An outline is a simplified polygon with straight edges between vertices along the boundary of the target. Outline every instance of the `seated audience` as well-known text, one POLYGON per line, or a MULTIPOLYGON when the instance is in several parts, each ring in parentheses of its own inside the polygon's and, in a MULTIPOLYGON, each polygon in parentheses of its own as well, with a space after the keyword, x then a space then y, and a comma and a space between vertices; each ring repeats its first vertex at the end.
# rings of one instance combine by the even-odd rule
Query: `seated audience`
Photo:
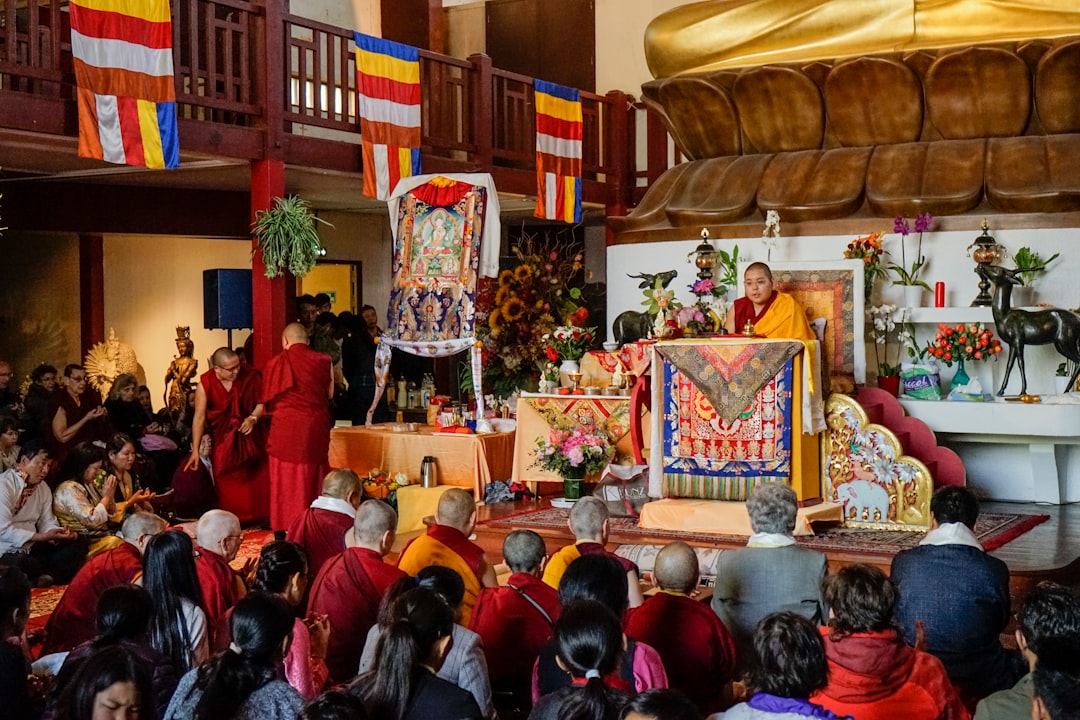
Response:
POLYGON ((1040 648, 1040 655, 1032 672, 1033 680, 1033 703, 1031 713, 1032 720, 1076 720, 1080 707, 1080 637, 1073 635, 1047 637, 1040 648))
MULTIPOLYGON (((582 556, 571 563, 560 582, 559 599, 563 609, 575 600, 587 599, 600 602, 613 612, 617 618, 624 618, 628 609, 626 586, 627 577, 624 567, 613 557, 606 553, 582 556)), ((625 637, 625 648, 615 676, 604 678, 607 683, 639 693, 651 688, 668 688, 668 678, 660 657, 654 648, 632 637, 625 637)), ((534 703, 542 696, 571 684, 571 677, 557 665, 555 644, 550 640, 542 649, 532 674, 532 698, 534 703)))
POLYGON ((56 717, 60 720, 97 720, 101 718, 155 718, 154 700, 150 677, 150 670, 143 665, 140 658, 135 656, 122 647, 113 645, 97 651, 90 655, 73 675, 57 703, 56 717))
POLYGON ((810 701, 810 695, 827 685, 828 666, 823 639, 817 627, 800 614, 788 611, 769 615, 760 622, 753 637, 754 657, 747 681, 748 701, 737 704, 725 712, 709 716, 709 720, 796 720, 802 716, 819 720, 841 720, 840 716, 810 701))
POLYGON ((222 649, 227 643, 228 635, 226 613, 247 591, 243 577, 228 564, 236 557, 242 542, 242 533, 238 517, 229 511, 215 509, 207 512, 199 520, 196 527, 196 571, 204 602, 211 648, 222 649))
POLYGON ((676 690, 658 690, 647 690, 636 696, 624 707, 620 716, 620 720, 700 720, 702 716, 696 704, 682 693, 676 690))
POLYGON ((390 506, 379 500, 367 500, 358 508, 345 551, 327 562, 312 585, 308 607, 311 613, 328 617, 330 632, 326 650, 326 663, 333 683, 344 683, 355 676, 365 639, 369 631, 377 622, 380 604, 389 587, 407 575, 383 559, 394 543, 398 515, 390 506))
POLYGON ((968 488, 951 486, 938 490, 931 500, 932 528, 918 546, 898 553, 893 560, 890 574, 898 589, 896 617, 908 643, 916 644, 916 622, 921 621, 925 632, 925 649, 943 662, 953 682, 967 698, 978 700, 993 692, 1012 687, 1025 671, 1019 652, 1006 651, 999 639, 1010 619, 1009 571, 1005 563, 984 551, 972 531, 979 513, 979 502, 968 488))
POLYGON ((480 636, 488 662, 492 689, 498 706, 500 694, 509 694, 508 702, 526 715, 531 704, 529 681, 532 668, 543 646, 551 637, 560 609, 558 593, 539 579, 546 551, 542 538, 531 530, 516 530, 507 535, 502 546, 504 560, 512 573, 503 587, 481 590, 469 627, 480 636))
POLYGON ((395 599, 388 612, 390 621, 377 644, 373 669, 357 678, 349 690, 363 699, 369 717, 408 720, 481 720, 483 716, 473 696, 464 690, 436 675, 450 649, 455 614, 441 595, 427 588, 419 587, 405 592, 395 599))
POLYGON ((20 450, 17 467, 0 474, 0 563, 19 567, 38 587, 47 587, 56 582, 62 584, 70 582, 86 555, 87 543, 73 531, 60 526, 53 512, 53 497, 50 488, 43 482, 49 470, 50 455, 40 442, 34 441, 25 444, 20 450))
POLYGON ((81 365, 70 364, 65 367, 62 387, 52 396, 46 411, 47 438, 57 468, 62 470, 71 449, 83 442, 104 441, 112 430, 98 391, 88 387, 85 369, 81 365))
POLYGON ((134 477, 132 471, 137 459, 136 446, 130 437, 123 433, 114 433, 106 443, 106 471, 117 478, 116 511, 110 518, 110 525, 119 526, 126 514, 136 510, 153 512, 154 508, 152 502, 155 498, 155 494, 134 477))
POLYGON ((333 690, 322 694, 307 704, 298 716, 298 720, 367 720, 367 716, 362 699, 342 691, 333 690))
POLYGON ((228 648, 201 667, 195 668, 182 677, 165 716, 165 720, 294 720, 303 706, 303 699, 291 685, 279 677, 284 655, 290 643, 294 617, 288 605, 279 597, 262 593, 253 593, 237 602, 230 618, 231 641, 228 648))
POLYGON ((406 573, 414 575, 422 569, 431 565, 438 565, 450 568, 461 576, 465 584, 465 596, 461 622, 467 625, 480 590, 484 587, 494 587, 498 585, 493 566, 486 559, 482 548, 468 539, 474 528, 476 515, 475 503, 472 493, 460 488, 452 488, 442 494, 438 502, 435 518, 436 524, 428 529, 427 533, 416 538, 402 550, 397 566, 406 573))
POLYGON ((159 431, 160 427, 137 397, 138 383, 134 374, 122 373, 114 380, 104 404, 109 416, 110 421, 115 431, 125 434, 134 439, 140 438, 146 433, 153 433, 159 431))
MULTIPOLYGON (((609 511, 603 501, 595 497, 585 497, 574 504, 570 512, 568 524, 575 537, 575 543, 565 547, 553 554, 546 565, 543 575, 543 582, 558 590, 561 578, 569 564, 579 557, 589 554, 607 554, 606 545, 608 534, 609 511)), ((638 578, 638 570, 635 564, 611 553, 625 568, 627 577, 629 607, 633 608, 641 605, 643 599, 638 578)))
POLYGON ((379 624, 369 631, 361 658, 359 669, 360 675, 371 670, 376 657, 376 649, 379 639, 393 619, 391 609, 396 598, 402 593, 417 587, 429 589, 439 594, 452 610, 455 622, 451 629, 451 642, 449 650, 436 674, 440 678, 454 684, 472 695, 485 718, 495 718, 487 663, 482 642, 478 635, 460 624, 461 605, 464 592, 464 584, 460 576, 452 570, 439 566, 431 566, 421 570, 414 578, 407 578, 396 583, 389 589, 380 610, 379 624))
POLYGON ((103 466, 106 459, 100 448, 88 441, 75 446, 71 451, 64 468, 59 475, 62 480, 54 494, 53 507, 57 520, 61 525, 78 533, 89 541, 88 558, 117 546, 123 541, 109 532, 109 520, 117 511, 116 497, 119 491, 117 477, 104 473, 103 466))
POLYGON ((153 702, 156 711, 153 717, 162 718, 177 685, 178 677, 171 659, 151 647, 147 639, 149 623, 154 611, 149 594, 141 587, 130 585, 119 585, 105 590, 97 604, 96 621, 97 637, 78 646, 68 654, 49 691, 49 700, 43 720, 53 720, 56 716, 58 700, 84 663, 97 652, 107 647, 120 647, 127 651, 135 660, 149 671, 153 702))
POLYGON ((1016 638, 1018 646, 1028 664, 1029 673, 1021 678, 1012 688, 994 693, 979 701, 974 720, 1007 720, 1031 715, 1033 680, 1032 672, 1037 664, 1041 644, 1048 639, 1057 636, 1080 636, 1080 597, 1072 590, 1052 582, 1042 582, 1037 585, 1022 602, 1016 614, 1017 627, 1016 638))
POLYGON ((618 670, 623 649, 623 636, 620 619, 599 601, 577 600, 565 606, 554 628, 554 641, 559 666, 573 678, 572 683, 540 698, 529 715, 530 720, 560 720, 572 718, 595 720, 617 720, 621 708, 630 698, 629 688, 613 688, 604 678, 614 675, 618 670))
POLYGON ((20 437, 19 424, 14 415, 0 414, 0 472, 13 469, 18 461, 19 443, 20 437))
MULTIPOLYGON (((320 618, 310 613, 305 619, 295 618, 292 631, 292 642, 284 660, 285 679, 307 700, 314 698, 322 689, 328 677, 328 672, 325 660, 329 625, 324 615, 320 618)), ((279 596, 292 608, 297 608, 304 597, 307 585, 307 560, 301 547, 295 543, 286 541, 274 541, 264 546, 261 551, 252 590, 279 596)))
POLYGON ((155 515, 141 512, 132 514, 125 520, 121 533, 123 541, 119 546, 95 556, 79 570, 50 616, 45 627, 46 636, 41 653, 43 655, 69 650, 91 639, 94 634, 94 620, 99 599, 111 587, 126 585, 136 580, 142 571, 142 557, 150 540, 166 530, 166 522, 155 515))
POLYGON ((774 612, 794 611, 817 625, 823 624, 828 616, 821 595, 821 584, 827 573, 827 559, 824 554, 797 546, 793 538, 798 508, 796 491, 781 483, 766 483, 755 488, 746 504, 753 533, 745 548, 721 551, 716 559, 714 588, 711 606, 734 638, 739 668, 746 669, 753 660, 752 646, 755 629, 762 618, 774 612))
POLYGON ((327 474, 323 481, 321 495, 314 500, 306 511, 297 517, 287 532, 287 539, 300 545, 304 550, 308 559, 309 580, 313 581, 327 560, 341 553, 345 548, 345 534, 353 528, 356 511, 362 499, 362 487, 359 477, 350 468, 337 468, 327 474))
POLYGON ((179 530, 169 530, 155 537, 148 543, 144 556, 142 583, 154 602, 155 611, 150 626, 150 645, 172 659, 178 673, 182 673, 205 662, 210 656, 207 616, 203 608, 203 598, 195 568, 194 547, 188 535, 179 530))
POLYGON ((683 692, 697 704, 703 714, 717 711, 729 704, 727 691, 735 669, 735 649, 730 633, 714 612, 706 605, 690 597, 700 581, 698 559, 693 549, 684 542, 673 542, 661 549, 656 558, 653 575, 659 592, 647 599, 641 607, 630 610, 626 625, 627 634, 655 648, 663 663, 672 687, 683 692))
POLYGON ((17 415, 22 410, 22 406, 19 394, 9 387, 14 375, 11 364, 5 360, 0 360, 0 413, 5 414, 17 415))
POLYGON ((30 675, 30 664, 21 639, 28 619, 31 590, 29 581, 24 573, 15 566, 0 565, 0 696, 3 700, 4 717, 13 720, 33 720, 38 717, 40 708, 32 695, 28 679, 30 675))
POLYGON ((26 442, 32 439, 43 439, 45 435, 45 428, 47 420, 47 409, 50 401, 57 388, 57 370, 54 366, 43 363, 32 370, 30 376, 31 382, 24 400, 24 411, 21 417, 22 440, 26 442))
POLYGON ((893 613, 896 602, 896 590, 889 578, 878 568, 864 564, 851 564, 825 579, 824 598, 831 611, 828 626, 822 629, 829 669, 829 683, 810 697, 812 701, 838 714, 852 715, 860 720, 888 720, 901 717, 913 720, 967 720, 970 716, 952 685, 940 660, 932 655, 907 645, 894 622, 893 613))

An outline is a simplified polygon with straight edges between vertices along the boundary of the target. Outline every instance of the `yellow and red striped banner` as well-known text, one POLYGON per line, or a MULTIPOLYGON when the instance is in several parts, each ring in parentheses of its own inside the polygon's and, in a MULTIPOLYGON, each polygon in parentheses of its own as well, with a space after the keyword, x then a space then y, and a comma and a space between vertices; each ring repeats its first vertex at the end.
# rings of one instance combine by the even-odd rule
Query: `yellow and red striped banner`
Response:
POLYGON ((569 223, 581 222, 582 115, 579 90, 536 79, 534 83, 536 118, 536 155, 538 190, 534 215, 541 218, 562 220, 569 223))
POLYGON ((421 115, 421 97, 419 51, 414 47, 355 32, 357 83, 362 144, 363 176, 363 195, 386 201, 400 178, 420 175, 421 115))
POLYGON ((113 163, 159 168, 176 168, 179 164, 179 156, 173 72, 171 15, 168 0, 72 0, 70 4, 71 42, 76 79, 79 114, 79 156, 99 159, 113 163))

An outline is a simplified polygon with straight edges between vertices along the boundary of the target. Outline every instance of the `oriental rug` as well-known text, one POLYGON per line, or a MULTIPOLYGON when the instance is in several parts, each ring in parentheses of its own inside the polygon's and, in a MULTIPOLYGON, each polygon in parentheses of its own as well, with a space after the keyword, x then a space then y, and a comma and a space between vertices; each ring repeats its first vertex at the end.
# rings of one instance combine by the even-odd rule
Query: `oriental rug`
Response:
MULTIPOLYGON (((798 536, 795 541, 801 546, 824 552, 836 551, 872 555, 891 555, 916 546, 924 536, 926 532, 873 530, 869 529, 836 527, 823 530, 814 536, 798 536)), ((986 512, 980 515, 974 533, 987 551, 995 550, 1049 519, 1049 515, 1034 515, 986 512)), ((747 541, 747 536, 709 533, 691 533, 639 528, 635 518, 609 518, 609 534, 612 542, 632 543, 634 537, 647 538, 664 538, 694 542, 742 545, 747 541)), ((534 529, 567 529, 569 511, 564 509, 547 508, 480 523, 493 528, 534 529)))

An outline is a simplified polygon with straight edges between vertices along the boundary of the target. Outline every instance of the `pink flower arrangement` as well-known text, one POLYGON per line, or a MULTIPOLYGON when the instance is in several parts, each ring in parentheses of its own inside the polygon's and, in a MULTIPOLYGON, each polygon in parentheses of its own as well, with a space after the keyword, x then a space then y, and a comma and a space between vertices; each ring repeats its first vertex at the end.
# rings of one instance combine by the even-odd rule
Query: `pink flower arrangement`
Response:
POLYGON ((614 454, 614 448, 603 433, 590 426, 580 426, 571 431, 558 429, 553 429, 547 438, 537 438, 534 454, 536 459, 532 466, 557 473, 564 477, 572 475, 589 475, 601 471, 610 461, 614 454))

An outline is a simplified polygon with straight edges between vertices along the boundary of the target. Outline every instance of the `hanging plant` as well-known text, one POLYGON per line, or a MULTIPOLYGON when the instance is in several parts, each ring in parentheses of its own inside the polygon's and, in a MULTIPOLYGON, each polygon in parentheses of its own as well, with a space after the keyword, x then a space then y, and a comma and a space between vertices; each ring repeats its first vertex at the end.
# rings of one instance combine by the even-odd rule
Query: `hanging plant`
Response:
POLYGON ((286 267, 295 277, 303 277, 315 266, 317 259, 325 254, 325 250, 321 245, 315 226, 316 221, 332 227, 331 223, 319 218, 311 212, 309 204, 293 194, 285 198, 274 198, 274 208, 257 211, 252 231, 257 241, 257 250, 261 251, 266 277, 272 279, 281 275, 286 267))

